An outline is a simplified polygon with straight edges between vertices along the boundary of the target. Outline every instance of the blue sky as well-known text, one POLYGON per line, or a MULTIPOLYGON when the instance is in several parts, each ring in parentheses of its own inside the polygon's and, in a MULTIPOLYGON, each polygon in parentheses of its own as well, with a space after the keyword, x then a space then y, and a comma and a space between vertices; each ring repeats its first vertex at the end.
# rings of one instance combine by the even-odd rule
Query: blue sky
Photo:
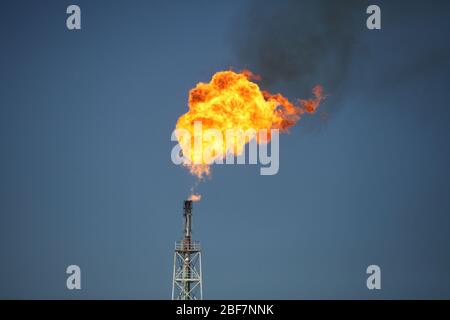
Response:
POLYGON ((284 92, 289 98, 306 98, 313 85, 321 82, 330 95, 322 106, 329 116, 325 120, 306 118, 280 138, 280 172, 273 176, 259 176, 259 166, 213 166, 211 179, 198 187, 204 199, 194 205, 194 237, 203 243, 204 296, 209 299, 402 298, 450 298, 450 188, 449 110, 449 3, 442 1, 378 1, 382 11, 382 31, 370 31, 365 28, 365 3, 347 9, 351 39, 344 51, 333 37, 333 24, 347 18, 346 11, 327 24, 307 20, 332 1, 320 1, 318 5, 300 1, 291 11, 292 2, 270 2, 259 10, 258 2, 246 1, 77 1, 82 11, 82 31, 68 31, 65 26, 67 1, 8 1, 0 14, 1 49, 0 54, 0 298, 109 298, 170 299, 173 245, 182 236, 182 203, 195 180, 186 170, 171 163, 171 135, 178 117, 187 111, 188 90, 221 69, 249 67, 267 80, 269 68, 258 60, 259 51, 245 49, 245 43, 261 45, 261 30, 276 30, 282 46, 289 49, 288 61, 301 66, 292 79, 276 73, 274 82, 266 81, 268 90, 284 92), (67 291, 65 268, 72 263, 82 267, 82 291, 67 291), (369 291, 366 287, 366 266, 377 263, 382 270, 382 291, 369 291), (295 61, 306 49, 303 45, 316 31, 325 48, 305 61, 295 61), (305 67, 323 53, 326 60, 306 73, 305 67), (284 24, 275 13, 290 12, 284 24), (345 66, 333 59, 344 53, 345 66), (283 31, 291 22, 293 30, 283 31))

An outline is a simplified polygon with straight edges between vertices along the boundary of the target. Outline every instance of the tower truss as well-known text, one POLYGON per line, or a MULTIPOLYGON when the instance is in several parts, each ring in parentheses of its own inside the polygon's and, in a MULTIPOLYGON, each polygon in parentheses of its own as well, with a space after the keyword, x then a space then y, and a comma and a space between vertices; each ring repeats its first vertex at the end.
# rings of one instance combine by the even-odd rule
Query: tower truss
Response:
POLYGON ((200 242, 192 240, 192 200, 186 200, 183 207, 184 211, 184 237, 181 241, 176 241, 175 246, 173 262, 173 275, 172 296, 172 300, 201 300, 203 295, 202 280, 202 255, 200 242))

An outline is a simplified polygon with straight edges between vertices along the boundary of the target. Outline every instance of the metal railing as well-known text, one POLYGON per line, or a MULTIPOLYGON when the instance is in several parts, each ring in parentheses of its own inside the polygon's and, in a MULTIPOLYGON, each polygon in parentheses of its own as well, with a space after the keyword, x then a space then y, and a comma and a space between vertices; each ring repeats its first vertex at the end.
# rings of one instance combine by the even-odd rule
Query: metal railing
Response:
POLYGON ((201 246, 199 241, 194 241, 186 242, 182 240, 175 242, 175 250, 180 251, 184 250, 185 251, 199 251, 201 250, 201 246))

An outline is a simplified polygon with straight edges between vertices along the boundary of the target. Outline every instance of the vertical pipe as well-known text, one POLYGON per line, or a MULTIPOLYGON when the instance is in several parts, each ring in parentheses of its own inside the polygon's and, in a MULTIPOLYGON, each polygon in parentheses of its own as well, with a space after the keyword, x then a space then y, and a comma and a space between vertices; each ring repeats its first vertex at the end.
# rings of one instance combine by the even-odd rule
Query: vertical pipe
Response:
POLYGON ((185 297, 184 295, 184 300, 189 300, 190 298, 191 283, 190 282, 191 274, 190 276, 191 264, 191 259, 190 255, 191 245, 192 221, 191 222, 192 214, 192 201, 188 200, 184 200, 184 241, 183 239, 184 244, 184 256, 183 267, 184 291, 185 297))
POLYGON ((184 235, 186 240, 186 238, 190 239, 192 230, 192 221, 191 223, 192 214, 191 209, 192 211, 192 202, 191 200, 187 200, 185 201, 184 202, 184 216, 185 220, 184 227, 184 235))
POLYGON ((176 277, 176 256, 177 254, 175 250, 174 254, 173 265, 173 277, 172 294, 172 300, 174 300, 175 287, 176 277))
POLYGON ((203 294, 202 277, 202 263, 201 256, 202 258, 201 252, 197 253, 199 254, 199 270, 200 286, 200 300, 203 300, 203 294))

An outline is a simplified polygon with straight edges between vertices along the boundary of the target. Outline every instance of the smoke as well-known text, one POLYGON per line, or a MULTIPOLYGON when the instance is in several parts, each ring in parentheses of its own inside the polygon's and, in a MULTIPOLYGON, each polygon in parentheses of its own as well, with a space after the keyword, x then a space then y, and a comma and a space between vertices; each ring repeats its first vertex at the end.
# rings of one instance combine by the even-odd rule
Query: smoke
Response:
POLYGON ((240 16, 233 29, 233 41, 236 54, 242 66, 249 68, 262 76, 262 85, 273 90, 278 90, 278 86, 286 88, 296 96, 303 95, 318 83, 322 85, 327 93, 331 95, 335 103, 350 65, 357 35, 365 24, 365 3, 357 0, 336 1, 318 0, 297 1, 293 0, 275 1, 269 7, 261 1, 256 1, 240 16))
POLYGON ((367 57, 369 68, 372 63, 378 66, 384 64, 385 68, 377 68, 377 70, 370 70, 370 77, 366 81, 373 80, 383 94, 396 92, 401 88, 411 89, 411 84, 416 81, 423 82, 434 82, 439 73, 450 75, 450 49, 447 41, 441 41, 448 37, 449 23, 450 2, 436 0, 432 6, 421 2, 409 2, 406 7, 404 1, 390 1, 382 4, 384 15, 384 28, 390 32, 389 45, 398 44, 394 49, 390 48, 391 53, 387 57, 378 51, 376 47, 386 48, 386 44, 382 42, 384 37, 379 39, 373 39, 372 50, 367 57))

